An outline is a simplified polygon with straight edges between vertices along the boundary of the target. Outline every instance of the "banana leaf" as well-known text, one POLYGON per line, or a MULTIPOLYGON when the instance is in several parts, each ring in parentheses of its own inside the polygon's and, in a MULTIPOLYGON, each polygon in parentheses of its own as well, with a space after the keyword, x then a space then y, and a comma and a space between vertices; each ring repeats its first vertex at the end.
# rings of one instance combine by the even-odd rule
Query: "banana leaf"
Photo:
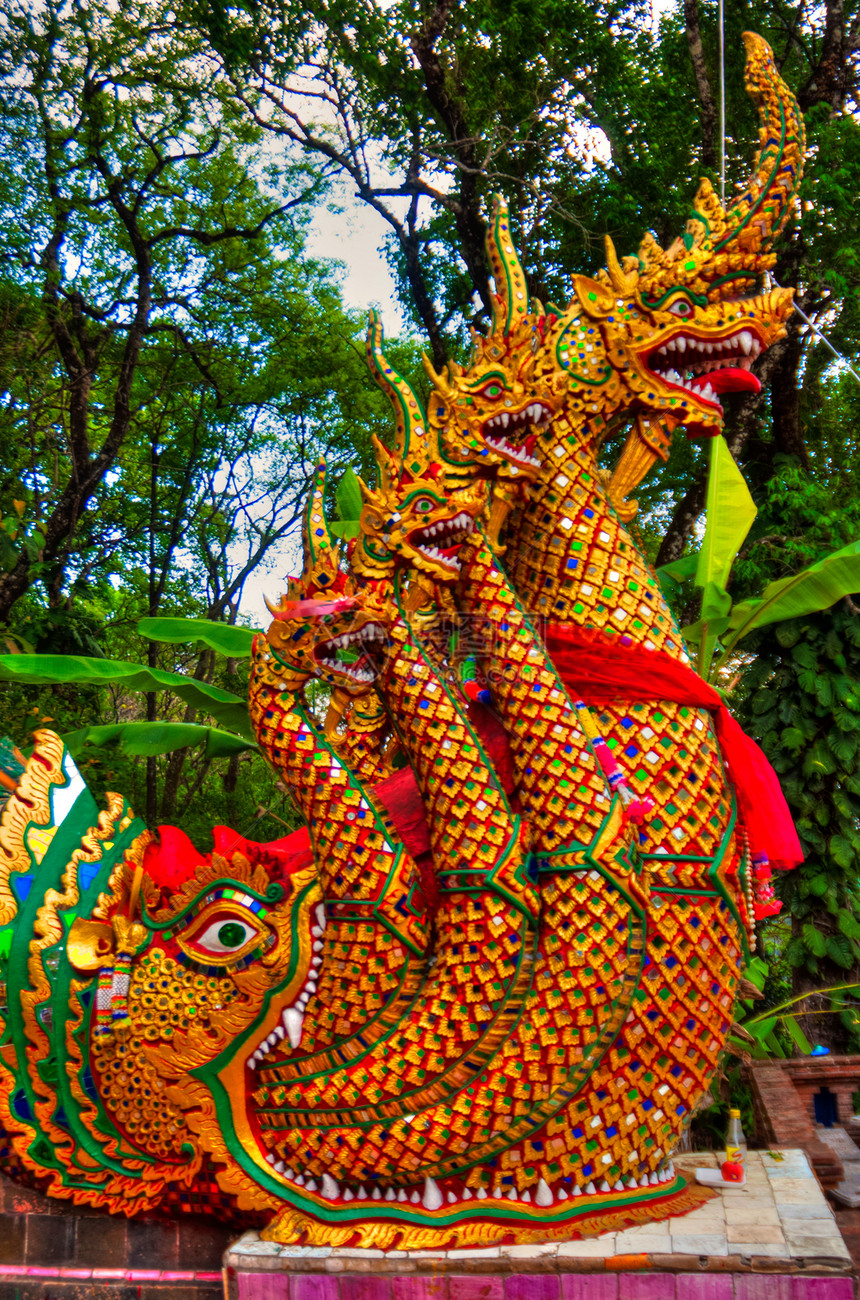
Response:
POLYGON ((341 521, 357 521, 361 514, 363 502, 358 477, 352 468, 347 468, 339 482, 336 491, 336 501, 341 521))
POLYGON ((695 585, 702 589, 701 617, 697 624, 695 638, 690 630, 684 630, 688 642, 698 648, 698 672, 704 677, 708 676, 718 635, 725 625, 724 621, 730 614, 732 602, 726 588, 734 560, 756 517, 757 510, 743 476, 722 437, 711 440, 710 461, 707 490, 707 524, 695 574, 695 585))
POLYGON ((802 1054, 809 1056, 812 1050, 812 1045, 807 1038, 794 1016, 788 1015, 783 1017, 783 1023, 789 1035, 802 1054))
POLYGON ((664 596, 669 604, 677 596, 683 583, 694 576, 698 563, 698 553, 687 555, 658 568, 656 574, 664 596))
POLYGON ((334 521, 329 526, 329 530, 333 535, 345 540, 350 540, 359 536, 360 530, 360 521, 356 519, 334 521))
POLYGON ((79 656, 51 655, 17 655, 0 655, 0 680, 40 685, 59 684, 82 684, 94 687, 116 685, 131 691, 154 692, 170 690, 186 703, 212 716, 224 726, 249 740, 253 739, 246 702, 235 694, 189 677, 132 663, 79 656))
POLYGON ((153 641, 181 644, 201 642, 211 649, 233 658, 249 658, 255 634, 254 630, 202 619, 191 619, 160 617, 139 619, 137 626, 143 636, 153 641))
POLYGON ((134 722, 85 727, 61 737, 74 757, 87 746, 103 748, 115 745, 127 755, 151 757, 166 754, 185 747, 203 745, 205 759, 214 759, 256 749, 256 744, 241 737, 216 728, 193 724, 138 721, 134 722))
POLYGON ((778 621, 784 621, 828 608, 845 596, 860 592, 860 541, 851 543, 797 574, 769 584, 760 598, 742 602, 733 609, 727 623, 728 636, 723 639, 723 658, 731 653, 738 641, 759 628, 778 621))
MULTIPOLYGON (((734 560, 756 517, 757 510, 743 476, 722 437, 714 437, 711 442, 710 464, 707 488, 707 524, 697 563, 695 582, 705 593, 701 618, 707 619, 712 611, 708 602, 709 593, 727 598, 725 589, 734 560)), ((713 612, 720 618, 728 612, 724 599, 718 598, 713 612)))

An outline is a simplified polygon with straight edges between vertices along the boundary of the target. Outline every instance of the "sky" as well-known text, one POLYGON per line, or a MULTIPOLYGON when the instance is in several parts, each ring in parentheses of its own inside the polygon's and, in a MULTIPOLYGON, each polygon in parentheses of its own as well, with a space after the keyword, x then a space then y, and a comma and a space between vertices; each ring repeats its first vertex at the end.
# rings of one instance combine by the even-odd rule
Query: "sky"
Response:
POLYGON ((367 205, 345 192, 341 200, 344 209, 340 214, 321 209, 313 222, 307 244, 308 251, 312 256, 336 259, 344 263, 344 274, 341 285, 345 303, 350 308, 363 312, 374 306, 380 313, 386 335, 394 335, 401 331, 404 324, 403 317, 394 299, 394 282, 381 249, 389 228, 386 222, 367 205))
MULTIPOLYGON (((336 214, 321 208, 313 223, 306 244, 308 253, 315 257, 335 259, 343 263, 341 287, 345 305, 364 314, 373 306, 380 312, 386 336, 393 337, 404 329, 404 319, 394 295, 394 282, 381 249, 388 227, 384 220, 359 200, 345 193, 341 197, 342 212, 336 214)), ((283 590, 287 576, 301 569, 300 539, 298 526, 292 536, 281 543, 271 566, 250 576, 245 586, 239 612, 257 627, 267 627, 271 620, 263 597, 275 603, 283 590)))

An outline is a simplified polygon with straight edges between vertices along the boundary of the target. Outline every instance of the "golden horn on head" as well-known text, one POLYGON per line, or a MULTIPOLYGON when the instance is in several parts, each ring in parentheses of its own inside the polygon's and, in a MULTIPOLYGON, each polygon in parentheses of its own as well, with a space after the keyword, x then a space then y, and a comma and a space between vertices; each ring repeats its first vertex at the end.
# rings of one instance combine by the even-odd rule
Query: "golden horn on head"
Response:
POLYGON ((529 309, 529 297, 524 273, 511 238, 508 207, 502 196, 496 194, 486 245, 496 290, 492 305, 492 333, 509 334, 521 318, 527 316, 529 309))
POLYGON ((303 570, 300 578, 296 584, 290 583, 290 597, 295 598, 294 585, 304 591, 313 588, 330 588, 333 584, 338 571, 339 559, 339 546, 329 531, 324 512, 324 501, 327 472, 325 462, 321 460, 315 471, 311 490, 302 521, 303 570))
POLYGON ((638 280, 638 273, 629 273, 624 271, 620 263, 611 237, 607 234, 605 238, 605 246, 607 261, 607 269, 613 290, 618 294, 625 296, 629 295, 635 290, 638 280))
POLYGON ((396 425, 393 452, 402 463, 415 461, 423 463, 428 458, 428 436, 427 421, 421 402, 409 383, 393 367, 383 352, 384 342, 382 325, 376 312, 371 310, 366 341, 366 352, 368 365, 375 380, 387 395, 395 411, 396 425))
POLYGON ((446 375, 435 370, 429 357, 425 352, 422 356, 422 361, 427 375, 434 387, 444 398, 452 400, 456 397, 456 393, 446 375))

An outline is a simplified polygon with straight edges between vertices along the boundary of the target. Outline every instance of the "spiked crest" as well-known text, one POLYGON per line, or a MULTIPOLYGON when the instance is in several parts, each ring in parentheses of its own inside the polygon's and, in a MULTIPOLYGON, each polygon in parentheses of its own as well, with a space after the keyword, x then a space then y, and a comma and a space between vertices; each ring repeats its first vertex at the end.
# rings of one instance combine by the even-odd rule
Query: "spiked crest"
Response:
POLYGON ((600 276, 618 294, 629 294, 635 285, 646 304, 658 305, 666 293, 680 287, 716 300, 750 291, 761 274, 775 263, 769 248, 792 214, 793 202, 801 178, 805 138, 802 118, 795 99, 777 72, 770 47, 758 34, 745 33, 747 89, 760 114, 760 145, 751 177, 726 212, 707 177, 702 180, 684 234, 664 251, 649 233, 643 239, 637 258, 626 258, 620 265, 611 242, 607 240, 607 271, 600 276))
POLYGON ((404 484, 438 472, 439 452, 437 435, 430 428, 421 402, 409 383, 393 368, 384 353, 384 341, 382 325, 376 312, 370 311, 366 343, 366 355, 371 374, 389 398, 394 408, 396 423, 393 448, 389 450, 377 438, 373 438, 380 474, 380 487, 386 492, 396 483, 404 484))
POLYGON ((527 316, 529 309, 529 298, 524 274, 511 237, 508 206, 502 196, 497 194, 494 200, 492 219, 486 242, 487 249, 496 289, 492 302, 492 334, 508 334, 527 316))
MULTIPOLYGON (((300 577, 290 579, 287 592, 281 599, 281 609, 316 592, 341 592, 343 585, 343 576, 339 570, 339 548, 329 531, 325 518, 324 505, 327 471, 325 463, 321 461, 316 468, 311 489, 302 522, 303 568, 300 577)), ((277 616, 280 611, 269 604, 270 611, 277 616)))

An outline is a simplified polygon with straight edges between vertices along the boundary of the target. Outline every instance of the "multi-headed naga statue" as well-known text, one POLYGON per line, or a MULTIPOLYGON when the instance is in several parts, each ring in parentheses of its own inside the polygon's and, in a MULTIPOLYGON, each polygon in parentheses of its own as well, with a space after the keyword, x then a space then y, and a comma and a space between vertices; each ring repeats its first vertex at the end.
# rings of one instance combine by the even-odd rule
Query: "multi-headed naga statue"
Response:
POLYGON ((249 706, 261 749, 293 792, 308 829, 274 844, 254 844, 221 827, 207 856, 176 830, 148 831, 117 794, 100 813, 59 738, 38 732, 33 756, 11 776, 0 831, 0 1165, 55 1196, 121 1213, 210 1211, 261 1224, 280 1241, 393 1246, 447 1246, 568 1237, 683 1211, 697 1196, 674 1171, 670 1156, 717 1067, 756 918, 773 910, 769 865, 791 865, 798 847, 763 761, 689 665, 680 633, 626 524, 634 508, 625 500, 677 428, 718 436, 723 391, 757 388, 753 362, 781 333, 792 295, 760 284, 799 182, 803 123, 763 40, 747 36, 748 87, 761 112, 761 144, 751 181, 726 212, 705 181, 684 234, 665 252, 648 236, 636 257, 609 257, 597 278, 574 276, 571 304, 551 309, 530 301, 501 201, 487 237, 496 286, 493 323, 467 366, 436 375, 427 408, 389 364, 375 319, 368 336, 370 370, 391 398, 397 421, 392 448, 378 445, 379 481, 366 489, 358 541, 340 549, 325 520, 325 469, 319 469, 304 518, 304 564, 254 648, 249 706), (626 419, 633 430, 611 477, 597 466, 605 431, 626 419), (323 721, 305 690, 312 679, 332 688, 333 712, 323 721))

